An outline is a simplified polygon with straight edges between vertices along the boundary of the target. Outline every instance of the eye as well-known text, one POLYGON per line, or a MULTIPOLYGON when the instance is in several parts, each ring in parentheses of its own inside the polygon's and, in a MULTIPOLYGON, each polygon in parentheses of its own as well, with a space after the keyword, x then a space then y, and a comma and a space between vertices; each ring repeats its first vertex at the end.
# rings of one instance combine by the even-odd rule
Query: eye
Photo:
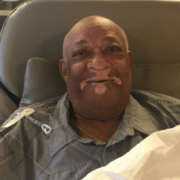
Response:
POLYGON ((110 51, 114 51, 112 52, 117 51, 117 48, 112 47, 111 49, 110 47, 110 51))
POLYGON ((111 47, 110 46, 109 51, 114 52, 122 52, 122 50, 118 47, 111 47))
POLYGON ((86 53, 82 51, 80 51, 75 53, 74 52, 73 57, 77 57, 82 56, 86 53))
POLYGON ((123 53, 122 48, 116 45, 112 45, 114 46, 110 46, 106 48, 104 52, 107 56, 115 58, 122 59, 126 56, 124 56, 124 51, 123 53))

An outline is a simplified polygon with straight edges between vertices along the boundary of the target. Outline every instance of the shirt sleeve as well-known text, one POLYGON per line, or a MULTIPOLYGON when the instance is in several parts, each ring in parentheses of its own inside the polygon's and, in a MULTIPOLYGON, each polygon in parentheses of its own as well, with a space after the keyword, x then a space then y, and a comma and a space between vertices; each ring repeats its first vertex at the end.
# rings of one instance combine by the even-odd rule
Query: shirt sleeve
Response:
POLYGON ((21 108, 17 110, 3 123, 4 124, 0 128, 0 179, 2 180, 6 180, 23 179, 19 176, 21 176, 21 172, 17 172, 23 167, 19 167, 20 163, 24 156, 24 146, 23 148, 24 142, 22 141, 27 139, 21 137, 25 136, 25 134, 23 134, 23 126, 21 122, 22 118, 25 121, 24 116, 28 115, 34 112, 35 111, 31 108, 21 108))

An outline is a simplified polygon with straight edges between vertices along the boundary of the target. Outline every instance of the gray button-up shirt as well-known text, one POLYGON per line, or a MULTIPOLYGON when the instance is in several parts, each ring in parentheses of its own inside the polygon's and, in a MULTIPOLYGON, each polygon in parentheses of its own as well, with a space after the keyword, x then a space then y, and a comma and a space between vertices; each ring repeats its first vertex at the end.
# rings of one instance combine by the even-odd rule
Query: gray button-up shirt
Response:
POLYGON ((93 170, 108 164, 110 162, 122 156, 140 142, 147 136, 156 131, 173 127, 179 124, 180 120, 180 100, 165 95, 144 91, 138 91, 133 91, 123 115, 122 119, 114 135, 106 143, 92 139, 79 137, 69 125, 68 122, 70 118, 69 109, 70 101, 67 93, 59 99, 59 98, 52 99, 42 103, 38 103, 25 108, 21 108, 11 115, 7 121, 3 124, 0 130, 0 179, 4 180, 80 180, 93 170), (35 111, 29 115, 26 113, 22 113, 28 108, 35 111))

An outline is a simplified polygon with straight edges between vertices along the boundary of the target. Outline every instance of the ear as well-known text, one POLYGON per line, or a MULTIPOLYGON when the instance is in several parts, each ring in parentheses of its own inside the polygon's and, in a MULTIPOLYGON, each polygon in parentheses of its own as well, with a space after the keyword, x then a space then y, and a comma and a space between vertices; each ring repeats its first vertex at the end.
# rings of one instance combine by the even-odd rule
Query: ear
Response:
POLYGON ((133 55, 131 51, 128 51, 128 62, 129 66, 131 69, 132 71, 133 61, 133 55))
POLYGON ((59 62, 59 69, 62 77, 67 84, 68 69, 66 61, 63 59, 62 58, 59 62))

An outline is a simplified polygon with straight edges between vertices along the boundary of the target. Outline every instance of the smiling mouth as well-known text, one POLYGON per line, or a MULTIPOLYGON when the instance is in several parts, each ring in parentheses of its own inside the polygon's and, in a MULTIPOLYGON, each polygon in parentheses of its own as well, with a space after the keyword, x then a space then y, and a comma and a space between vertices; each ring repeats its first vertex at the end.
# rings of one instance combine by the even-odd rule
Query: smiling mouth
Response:
POLYGON ((84 80, 80 83, 81 90, 82 89, 88 84, 90 84, 94 86, 99 85, 103 85, 104 82, 105 84, 108 83, 112 82, 117 84, 120 85, 122 84, 122 80, 121 79, 116 77, 116 76, 108 78, 104 77, 95 77, 90 79, 84 80))
POLYGON ((110 80, 89 80, 85 82, 88 83, 100 83, 109 82, 113 82, 115 80, 111 79, 108 79, 110 80))

